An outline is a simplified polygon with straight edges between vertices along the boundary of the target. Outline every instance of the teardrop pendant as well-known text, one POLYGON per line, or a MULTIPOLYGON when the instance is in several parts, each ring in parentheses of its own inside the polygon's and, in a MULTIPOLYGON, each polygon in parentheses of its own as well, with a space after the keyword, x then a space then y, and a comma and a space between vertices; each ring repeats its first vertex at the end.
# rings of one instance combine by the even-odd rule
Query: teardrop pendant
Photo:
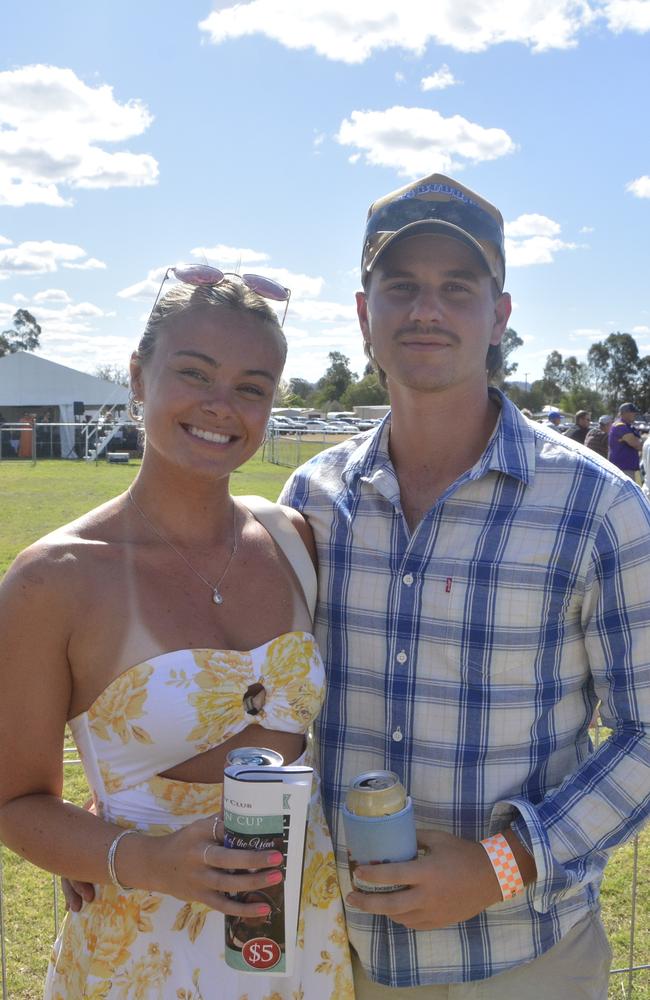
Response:
POLYGON ((223 602, 223 598, 217 588, 214 588, 212 596, 212 601, 217 605, 221 605, 223 602))

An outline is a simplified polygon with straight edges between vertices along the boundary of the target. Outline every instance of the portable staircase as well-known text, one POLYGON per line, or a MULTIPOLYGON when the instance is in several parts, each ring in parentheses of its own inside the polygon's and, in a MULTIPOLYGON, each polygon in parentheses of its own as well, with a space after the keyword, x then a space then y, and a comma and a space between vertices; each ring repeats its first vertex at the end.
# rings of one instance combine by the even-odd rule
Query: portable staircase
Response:
POLYGON ((84 457, 85 461, 95 461, 106 453, 108 446, 115 436, 129 421, 128 415, 124 415, 114 406, 105 406, 102 410, 102 417, 98 421, 87 424, 85 428, 84 457))

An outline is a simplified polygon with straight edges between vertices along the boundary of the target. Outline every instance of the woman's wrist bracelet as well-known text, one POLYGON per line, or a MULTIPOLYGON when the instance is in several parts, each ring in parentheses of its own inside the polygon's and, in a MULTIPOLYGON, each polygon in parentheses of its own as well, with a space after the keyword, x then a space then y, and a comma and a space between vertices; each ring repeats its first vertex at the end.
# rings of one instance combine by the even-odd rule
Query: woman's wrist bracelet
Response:
POLYGON ((525 887, 520 870, 512 850, 505 837, 500 833, 484 839, 479 842, 486 852, 492 865, 500 887, 503 901, 509 899, 522 892, 525 887))
POLYGON ((118 878, 115 866, 115 857, 120 841, 127 835, 139 832, 132 829, 126 829, 116 836, 109 848, 107 859, 108 874, 111 882, 116 888, 122 892, 131 891, 131 887, 123 885, 118 878))

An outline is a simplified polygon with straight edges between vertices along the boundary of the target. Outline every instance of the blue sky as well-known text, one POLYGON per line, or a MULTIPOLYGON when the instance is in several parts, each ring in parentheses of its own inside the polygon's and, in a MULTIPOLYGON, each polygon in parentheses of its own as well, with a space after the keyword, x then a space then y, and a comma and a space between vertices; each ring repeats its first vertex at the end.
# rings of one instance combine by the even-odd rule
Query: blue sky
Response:
POLYGON ((208 0, 171 4, 142 0, 33 0, 5 12, 0 70, 0 329, 7 327, 16 308, 29 308, 43 326, 41 355, 89 372, 102 363, 126 366, 167 265, 198 260, 275 276, 294 291, 286 326, 289 343, 287 377, 319 378, 331 350, 343 351, 360 374, 365 363, 353 307, 366 209, 372 200, 418 176, 437 171, 456 177, 498 205, 506 219, 508 287, 515 303, 511 323, 526 343, 515 355, 521 380, 538 378, 550 350, 584 358, 591 343, 617 330, 633 333, 643 353, 650 353, 650 0, 442 0, 353 0, 261 0, 216 6, 208 0))

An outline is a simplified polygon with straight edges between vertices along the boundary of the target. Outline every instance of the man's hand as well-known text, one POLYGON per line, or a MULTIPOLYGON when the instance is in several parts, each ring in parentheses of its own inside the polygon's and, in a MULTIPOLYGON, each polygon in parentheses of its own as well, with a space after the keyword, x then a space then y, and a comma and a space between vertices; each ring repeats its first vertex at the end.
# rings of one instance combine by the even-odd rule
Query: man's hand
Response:
POLYGON ((385 914, 395 921, 411 929, 428 930, 445 927, 469 919, 502 899, 500 887, 488 856, 480 843, 461 839, 441 832, 418 830, 418 844, 428 852, 413 861, 359 866, 356 871, 363 881, 380 884, 405 884, 411 888, 389 893, 371 893, 354 891, 347 896, 348 905, 368 913, 385 914))

